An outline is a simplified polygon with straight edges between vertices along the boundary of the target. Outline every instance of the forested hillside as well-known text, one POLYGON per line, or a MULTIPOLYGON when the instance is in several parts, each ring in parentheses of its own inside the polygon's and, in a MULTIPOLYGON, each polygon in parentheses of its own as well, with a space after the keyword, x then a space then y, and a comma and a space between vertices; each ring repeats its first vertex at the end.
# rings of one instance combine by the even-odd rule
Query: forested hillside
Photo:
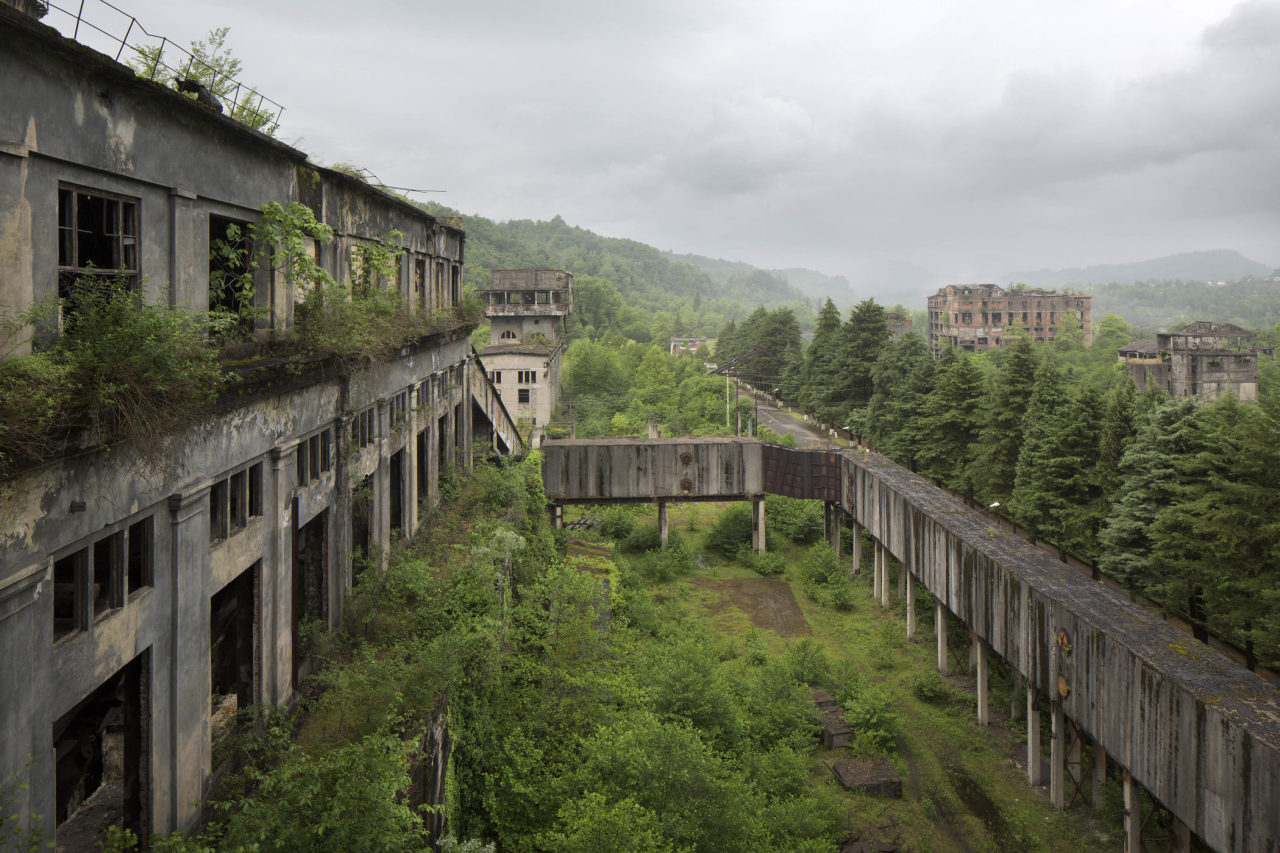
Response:
MULTIPOLYGON (((575 312, 569 319, 570 329, 596 337, 613 331, 638 342, 662 341, 671 336, 713 337, 726 320, 746 316, 755 305, 794 305, 800 316, 812 316, 802 294, 780 278, 760 270, 741 271, 715 278, 702 269, 670 258, 652 247, 632 240, 604 237, 566 223, 558 216, 549 221, 517 220, 498 222, 478 216, 462 216, 467 235, 465 276, 467 286, 486 288, 492 269, 545 267, 565 269, 575 274, 575 312)), ((457 212, 436 204, 423 205, 431 214, 458 217, 457 212)))
POLYGON ((1094 317, 1109 312, 1123 317, 1136 327, 1153 330, 1173 327, 1197 320, 1235 323, 1245 328, 1270 328, 1280 322, 1280 282, 1263 279, 1247 279, 1220 285, 1209 284, 1203 281, 1150 281, 1130 284, 1114 283, 1086 288, 1093 296, 1094 317))
POLYGON ((845 276, 829 276, 813 270, 801 268, 791 268, 779 270, 762 270, 744 262, 730 261, 693 254, 663 253, 670 259, 692 265, 708 273, 718 283, 754 276, 769 276, 785 287, 789 285, 811 300, 816 305, 829 298, 839 305, 847 305, 854 301, 854 288, 845 276))
POLYGON ((1264 277, 1272 274, 1272 269, 1266 265, 1250 259, 1233 250, 1186 252, 1144 261, 1052 270, 1044 269, 1011 273, 1000 277, 1001 280, 1020 281, 1033 286, 1055 288, 1083 287, 1108 283, 1126 284, 1155 281, 1226 281, 1251 277, 1264 277))

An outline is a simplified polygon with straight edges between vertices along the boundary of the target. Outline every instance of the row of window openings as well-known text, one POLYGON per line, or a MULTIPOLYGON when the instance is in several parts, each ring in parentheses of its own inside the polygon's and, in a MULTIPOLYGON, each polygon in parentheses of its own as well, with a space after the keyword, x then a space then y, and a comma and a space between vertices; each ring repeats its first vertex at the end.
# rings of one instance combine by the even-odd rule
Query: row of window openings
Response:
POLYGON ((496 291, 491 291, 489 295, 489 304, 493 306, 512 305, 535 305, 564 304, 565 300, 561 296, 568 291, 510 291, 506 292, 496 291))
POLYGON ((250 518, 259 517, 263 515, 263 463, 259 462, 214 483, 210 490, 210 541, 215 542, 226 539, 245 528, 250 518))
POLYGON ((89 621, 123 605, 128 598, 142 589, 154 585, 154 532, 153 517, 149 516, 55 561, 53 568, 53 633, 55 641, 78 631, 87 630, 89 621))
POLYGON ((331 432, 327 429, 300 441, 295 451, 296 477, 297 484, 301 486, 319 480, 322 474, 331 470, 331 432))

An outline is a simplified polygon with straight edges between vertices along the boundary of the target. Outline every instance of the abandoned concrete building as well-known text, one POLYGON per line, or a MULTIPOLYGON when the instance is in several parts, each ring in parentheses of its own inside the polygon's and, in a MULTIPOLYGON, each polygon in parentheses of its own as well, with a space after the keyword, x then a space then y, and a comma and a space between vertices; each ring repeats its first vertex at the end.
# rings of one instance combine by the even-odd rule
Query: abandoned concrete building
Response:
POLYGON ((1156 338, 1135 341, 1117 350, 1119 360, 1127 365, 1139 393, 1152 386, 1161 388, 1174 397, 1195 397, 1202 400, 1212 400, 1229 393, 1244 401, 1256 401, 1258 389, 1258 362, 1260 357, 1274 357, 1275 348, 1250 343, 1251 333, 1235 324, 1197 321, 1167 332, 1159 333, 1156 338))
POLYGON ((1061 323, 1070 315, 1075 317, 1083 329, 1086 347, 1092 344, 1091 297, 1032 288, 1006 290, 994 284, 957 284, 944 287, 928 299, 930 348, 936 352, 947 345, 971 351, 981 351, 1002 346, 1012 341, 1008 327, 1019 323, 1035 341, 1053 341, 1061 323))
POLYGON ((8 472, 0 485, 0 784, 13 776, 26 783, 13 810, 37 817, 63 841, 94 804, 113 821, 147 834, 191 827, 213 773, 213 740, 245 705, 289 705, 308 670, 307 630, 336 627, 355 573, 370 562, 350 559, 413 534, 437 499, 441 469, 469 465, 475 453, 513 451, 521 439, 468 341, 476 322, 459 311, 465 236, 459 228, 346 174, 314 166, 304 153, 208 109, 0 3, 0 304, 20 308, 63 293, 70 277, 113 269, 140 299, 203 312, 219 299, 209 247, 232 227, 258 222, 266 202, 301 203, 334 229, 334 239, 311 247, 319 264, 339 279, 353 274, 353 248, 382 240, 393 229, 405 235, 394 279, 408 309, 437 317, 431 330, 389 360, 355 371, 321 359, 299 365, 266 345, 289 334, 300 289, 278 268, 255 273, 254 354, 231 368, 239 379, 210 417, 147 451, 89 441, 55 458, 8 472))
POLYGON ((529 421, 531 446, 539 446, 561 390, 561 371, 566 317, 572 312, 572 274, 563 270, 547 269, 493 270, 489 289, 480 291, 491 326, 490 344, 481 351, 481 358, 494 384, 515 418, 529 421))

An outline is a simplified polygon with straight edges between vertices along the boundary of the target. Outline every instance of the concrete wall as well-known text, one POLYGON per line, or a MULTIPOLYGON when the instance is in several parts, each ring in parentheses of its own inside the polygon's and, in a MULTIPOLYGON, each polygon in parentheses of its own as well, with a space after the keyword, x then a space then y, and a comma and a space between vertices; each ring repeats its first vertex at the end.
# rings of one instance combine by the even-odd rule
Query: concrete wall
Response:
POLYGON ((618 500, 655 499, 661 497, 693 499, 736 498, 762 494, 762 469, 760 443, 751 439, 727 438, 678 439, 548 440, 543 442, 545 488, 548 499, 567 503, 618 500))

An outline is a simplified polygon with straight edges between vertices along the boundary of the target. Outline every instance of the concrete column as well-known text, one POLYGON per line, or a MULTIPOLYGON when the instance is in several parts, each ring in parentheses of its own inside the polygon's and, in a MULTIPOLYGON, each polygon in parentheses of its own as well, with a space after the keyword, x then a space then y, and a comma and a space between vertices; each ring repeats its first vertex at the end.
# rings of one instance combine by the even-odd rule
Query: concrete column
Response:
POLYGON ((916 610, 916 592, 914 579, 908 577, 906 585, 906 633, 908 641, 914 641, 917 627, 916 610))
POLYGON ((940 673, 946 675, 948 671, 946 616, 944 605, 939 601, 935 601, 935 613, 934 618, 937 647, 937 666, 940 673))
POLYGON ((1028 681, 1026 689, 1027 739, 1027 769, 1029 784, 1033 786, 1039 786, 1043 780, 1042 760, 1040 748, 1040 717, 1035 687, 1028 681))
POLYGON ((1049 772, 1050 776, 1050 803, 1056 810, 1063 810, 1065 806, 1064 774, 1065 754, 1065 723, 1060 701, 1054 699, 1051 706, 1051 751, 1049 772))
POLYGON ((858 576, 860 573, 862 558, 863 534, 863 528, 855 520, 852 524, 852 540, 851 544, 852 550, 852 576, 858 576))
POLYGON ((1124 844, 1123 849, 1125 853, 1141 853, 1141 834, 1142 824, 1140 791, 1137 783, 1126 768, 1123 774, 1124 826, 1124 844))
POLYGON ((976 685, 977 697, 977 718, 979 725, 987 726, 990 720, 989 703, 989 659, 987 644, 974 632, 972 641, 977 649, 977 681, 976 685))
POLYGON ((838 560, 841 551, 841 546, 842 524, 841 511, 837 504, 830 504, 831 531, 832 533, 830 540, 835 554, 838 560))
MULTIPOLYGON (((261 603, 260 640, 262 644, 262 706, 283 704, 291 694, 292 664, 291 599, 292 595, 291 574, 292 544, 291 496, 295 466, 285 463, 292 462, 292 446, 271 448, 270 457, 270 480, 264 484, 263 508, 265 521, 270 521, 260 579, 261 603)), ((335 476, 344 475, 341 454, 334 449, 335 476)), ((342 434, 340 427, 334 426, 335 448, 341 446, 342 434)))
POLYGON ((1015 720, 1021 718, 1024 710, 1024 706, 1022 697, 1023 677, 1017 670, 1012 670, 1011 680, 1010 701, 1010 719, 1015 720))
POLYGON ((379 568, 386 569, 387 559, 391 544, 390 521, 390 478, 388 453, 389 419, 388 407, 385 400, 380 400, 376 405, 376 428, 379 434, 373 445, 378 453, 377 465, 373 473, 372 539, 379 550, 379 568))
POLYGON ((660 546, 665 549, 668 543, 669 522, 668 517, 668 502, 664 500, 657 501, 660 541, 660 546))
POLYGON ((763 553, 766 549, 765 501, 763 497, 752 498, 753 508, 753 547, 759 553, 763 553))
POLYGON ((563 529, 564 523, 564 504, 557 503, 552 505, 552 523, 554 529, 563 529))
POLYGON ((880 592, 881 600, 881 604, 883 608, 888 608, 891 600, 889 577, 889 555, 886 549, 877 541, 877 553, 879 558, 880 568, 879 574, 881 586, 880 592))
POLYGON ((881 554, 878 544, 873 541, 872 547, 873 551, 872 557, 873 559, 873 598, 877 600, 881 598, 882 577, 881 554))
MULTIPOLYGON (((172 793, 170 826, 183 827, 190 825, 198 815, 211 767, 211 746, 209 738, 210 704, 210 565, 209 490, 207 486, 197 492, 169 497, 170 520, 171 614, 170 634, 172 645, 169 680, 170 695, 167 699, 171 744, 156 746, 163 751, 167 747, 171 777, 169 783, 172 793)), ((166 714, 159 701, 150 703, 156 714, 166 714)))
POLYGON ((1107 771, 1107 753, 1100 743, 1095 741, 1092 746, 1091 754, 1092 758, 1092 776, 1091 797, 1092 803, 1095 808, 1101 805, 1101 799, 1107 771))

